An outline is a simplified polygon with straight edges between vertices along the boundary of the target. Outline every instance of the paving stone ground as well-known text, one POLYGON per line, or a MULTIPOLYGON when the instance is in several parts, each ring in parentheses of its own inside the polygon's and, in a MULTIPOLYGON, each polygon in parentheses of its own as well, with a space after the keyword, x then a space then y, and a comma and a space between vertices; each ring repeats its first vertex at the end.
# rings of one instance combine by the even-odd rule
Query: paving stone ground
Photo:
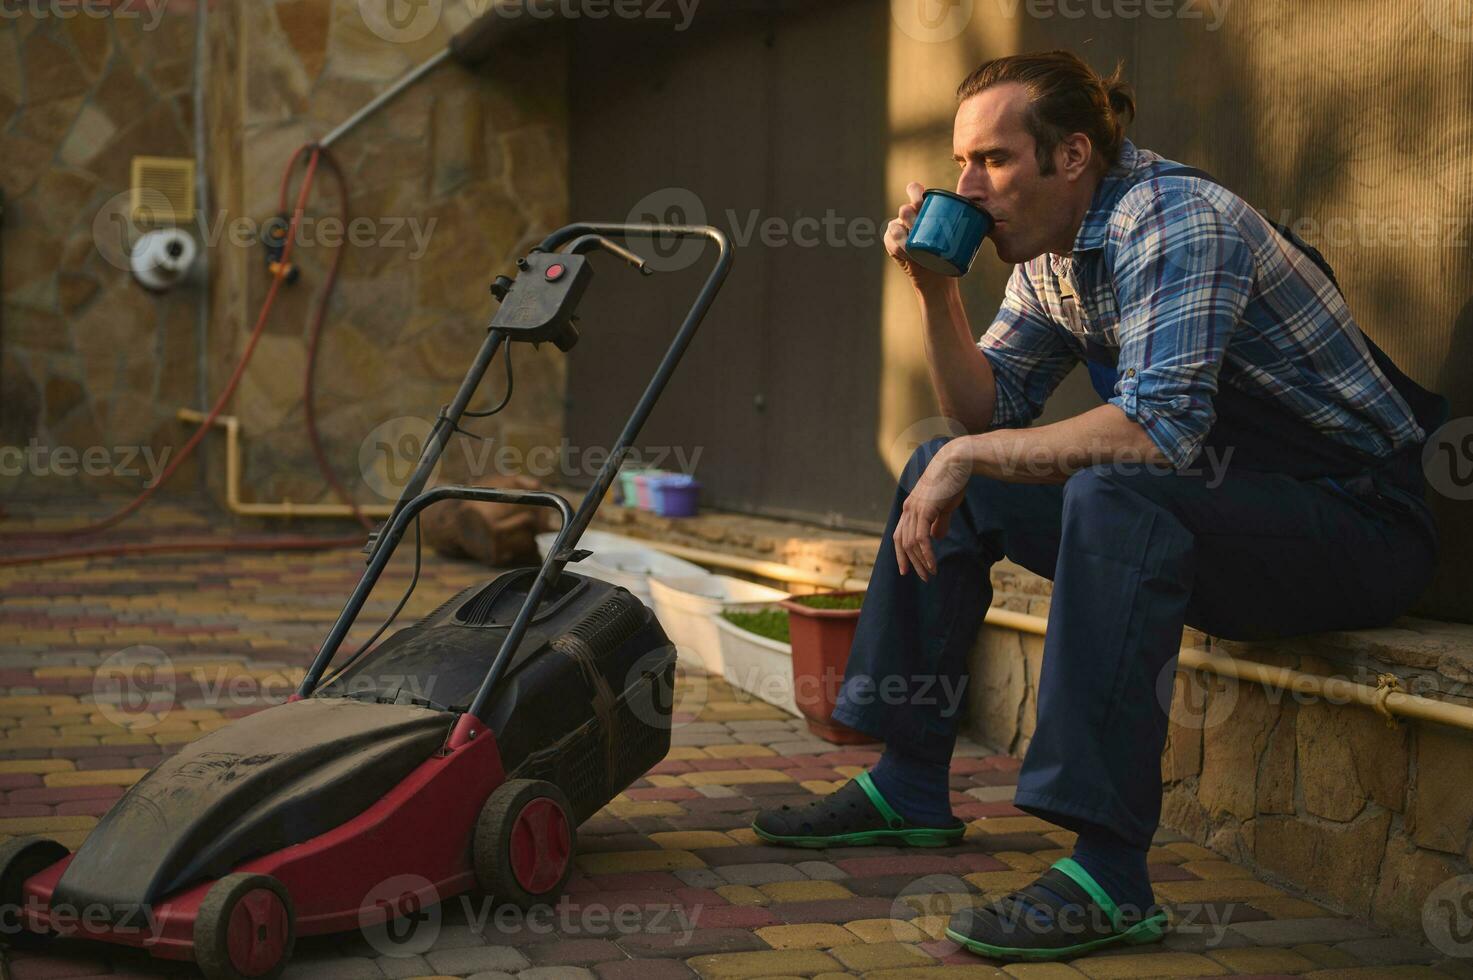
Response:
MULTIPOLYGON (((577 870, 562 904, 549 916, 519 920, 491 912, 478 895, 455 896, 408 930, 300 939, 290 978, 508 977, 703 978, 856 975, 875 978, 990 977, 1041 980, 1219 976, 1354 978, 1473 978, 1473 963, 1444 958, 1414 937, 1395 937, 1295 896, 1171 833, 1160 834, 1149 860, 1158 898, 1172 905, 1176 930, 1160 946, 1087 956, 1066 965, 1001 965, 980 959, 941 938, 949 910, 1021 886, 1071 847, 1072 835, 1012 808, 1018 761, 964 742, 952 770, 953 809, 970 823, 963 844, 947 849, 844 848, 821 851, 764 847, 748 828, 756 809, 830 792, 876 759, 872 749, 836 747, 810 736, 800 721, 702 674, 681 676, 674 743, 668 758, 579 828, 577 870)), ((74 848, 126 787, 181 744, 289 694, 363 567, 361 555, 347 550, 323 553, 239 553, 89 560, 0 571, 0 836, 44 833, 74 848)), ((0 969, 15 979, 190 976, 193 970, 121 948, 61 940, 43 954, 8 953, 0 969)), ((418 590, 401 621, 425 614, 452 592, 492 576, 482 567, 427 555, 418 590)), ((208 533, 217 522, 190 509, 159 504, 128 527, 141 540, 208 533)), ((365 639, 408 582, 408 553, 387 575, 348 645, 365 639)))

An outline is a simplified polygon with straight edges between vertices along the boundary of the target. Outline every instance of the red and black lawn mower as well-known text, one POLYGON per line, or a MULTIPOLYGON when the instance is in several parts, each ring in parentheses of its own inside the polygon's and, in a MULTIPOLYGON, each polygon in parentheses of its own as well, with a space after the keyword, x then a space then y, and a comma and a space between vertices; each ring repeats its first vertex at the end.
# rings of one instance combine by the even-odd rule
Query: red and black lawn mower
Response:
POLYGON ((472 888, 522 910, 554 904, 571 873, 576 827, 668 754, 676 652, 649 608, 623 588, 563 570, 589 553, 574 548, 729 272, 733 254, 725 235, 710 226, 574 224, 556 231, 519 261, 516 279, 499 277, 491 289, 501 302, 485 341, 451 404, 441 411, 412 476, 383 529, 369 538, 367 567, 293 698, 206 734, 148 772, 113 806, 73 855, 55 841, 30 836, 0 844, 0 903, 6 941, 22 947, 62 934, 139 947, 160 958, 194 960, 211 980, 275 977, 284 969, 296 937, 371 926, 472 888), (462 487, 423 488, 463 415, 478 386, 499 349, 509 342, 552 342, 565 353, 577 343, 574 309, 593 275, 585 253, 602 248, 649 274, 643 259, 609 237, 707 237, 719 247, 717 261, 577 513, 563 497, 552 492, 462 487), (432 503, 454 497, 554 507, 563 521, 542 565, 514 570, 453 597, 425 619, 361 650, 325 679, 324 674, 412 519, 432 503), (384 881, 400 877, 420 884, 401 895, 382 895, 384 881))

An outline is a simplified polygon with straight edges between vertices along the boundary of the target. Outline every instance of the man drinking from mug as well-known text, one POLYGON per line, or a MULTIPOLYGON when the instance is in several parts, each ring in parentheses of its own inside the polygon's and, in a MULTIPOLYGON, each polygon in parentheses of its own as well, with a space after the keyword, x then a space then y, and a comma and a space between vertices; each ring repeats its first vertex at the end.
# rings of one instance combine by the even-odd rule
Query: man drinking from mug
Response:
POLYGON ((1419 466, 1420 446, 1446 404, 1406 379, 1359 330, 1323 260, 1210 178, 1136 146, 1123 135, 1135 102, 1118 75, 1103 79, 1075 55, 1063 51, 990 60, 961 83, 953 137, 958 194, 991 213, 996 253, 1015 266, 996 319, 976 342, 955 278, 926 270, 905 248, 924 188, 915 182, 886 235, 886 249, 915 288, 929 372, 944 415, 961 423, 967 435, 923 444, 905 467, 870 585, 835 719, 886 742, 879 764, 824 799, 760 812, 753 827, 767 841, 798 846, 956 844, 965 830, 950 810, 948 768, 956 734, 955 706, 913 694, 956 687, 991 597, 989 567, 1004 556, 1054 581, 1037 705, 1037 726, 1019 776, 1015 805, 1079 835, 1074 851, 1022 890, 952 916, 947 935, 977 952, 1006 959, 1056 959, 1112 944, 1161 939, 1166 915, 1155 906, 1145 858, 1161 815, 1160 768, 1175 660, 1186 623, 1223 638, 1254 639, 1385 624, 1408 608, 1430 579, 1436 545, 1419 466), (1082 360, 1105 403, 1064 421, 1029 428, 1060 381, 1082 360))

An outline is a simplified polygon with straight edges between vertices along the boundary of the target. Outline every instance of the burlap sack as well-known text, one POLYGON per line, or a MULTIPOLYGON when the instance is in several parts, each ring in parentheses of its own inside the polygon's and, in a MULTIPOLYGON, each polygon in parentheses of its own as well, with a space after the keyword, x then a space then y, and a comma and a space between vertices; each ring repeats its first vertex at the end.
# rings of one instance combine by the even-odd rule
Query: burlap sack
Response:
MULTIPOLYGON (((551 509, 529 505, 463 500, 450 500, 436 504, 426 510, 421 519, 425 543, 440 555, 453 558, 473 558, 494 568, 536 563, 540 560, 534 535, 557 526, 557 516, 551 509)), ((541 490, 543 485, 533 477, 496 475, 476 481, 476 486, 524 490, 541 490)))

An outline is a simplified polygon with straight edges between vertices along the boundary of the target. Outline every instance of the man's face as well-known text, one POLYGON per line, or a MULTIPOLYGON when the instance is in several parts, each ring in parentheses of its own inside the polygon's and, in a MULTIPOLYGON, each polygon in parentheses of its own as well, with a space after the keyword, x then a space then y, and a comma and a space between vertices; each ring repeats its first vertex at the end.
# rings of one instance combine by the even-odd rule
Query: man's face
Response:
POLYGON ((1024 127, 1027 91, 1020 83, 1005 83, 966 99, 958 108, 954 126, 954 158, 961 170, 955 192, 983 206, 998 222, 990 235, 1001 261, 1021 264, 1042 254, 1066 236, 1071 214, 1070 187, 1059 169, 1048 177, 1040 173, 1035 151, 1035 140, 1024 127))

